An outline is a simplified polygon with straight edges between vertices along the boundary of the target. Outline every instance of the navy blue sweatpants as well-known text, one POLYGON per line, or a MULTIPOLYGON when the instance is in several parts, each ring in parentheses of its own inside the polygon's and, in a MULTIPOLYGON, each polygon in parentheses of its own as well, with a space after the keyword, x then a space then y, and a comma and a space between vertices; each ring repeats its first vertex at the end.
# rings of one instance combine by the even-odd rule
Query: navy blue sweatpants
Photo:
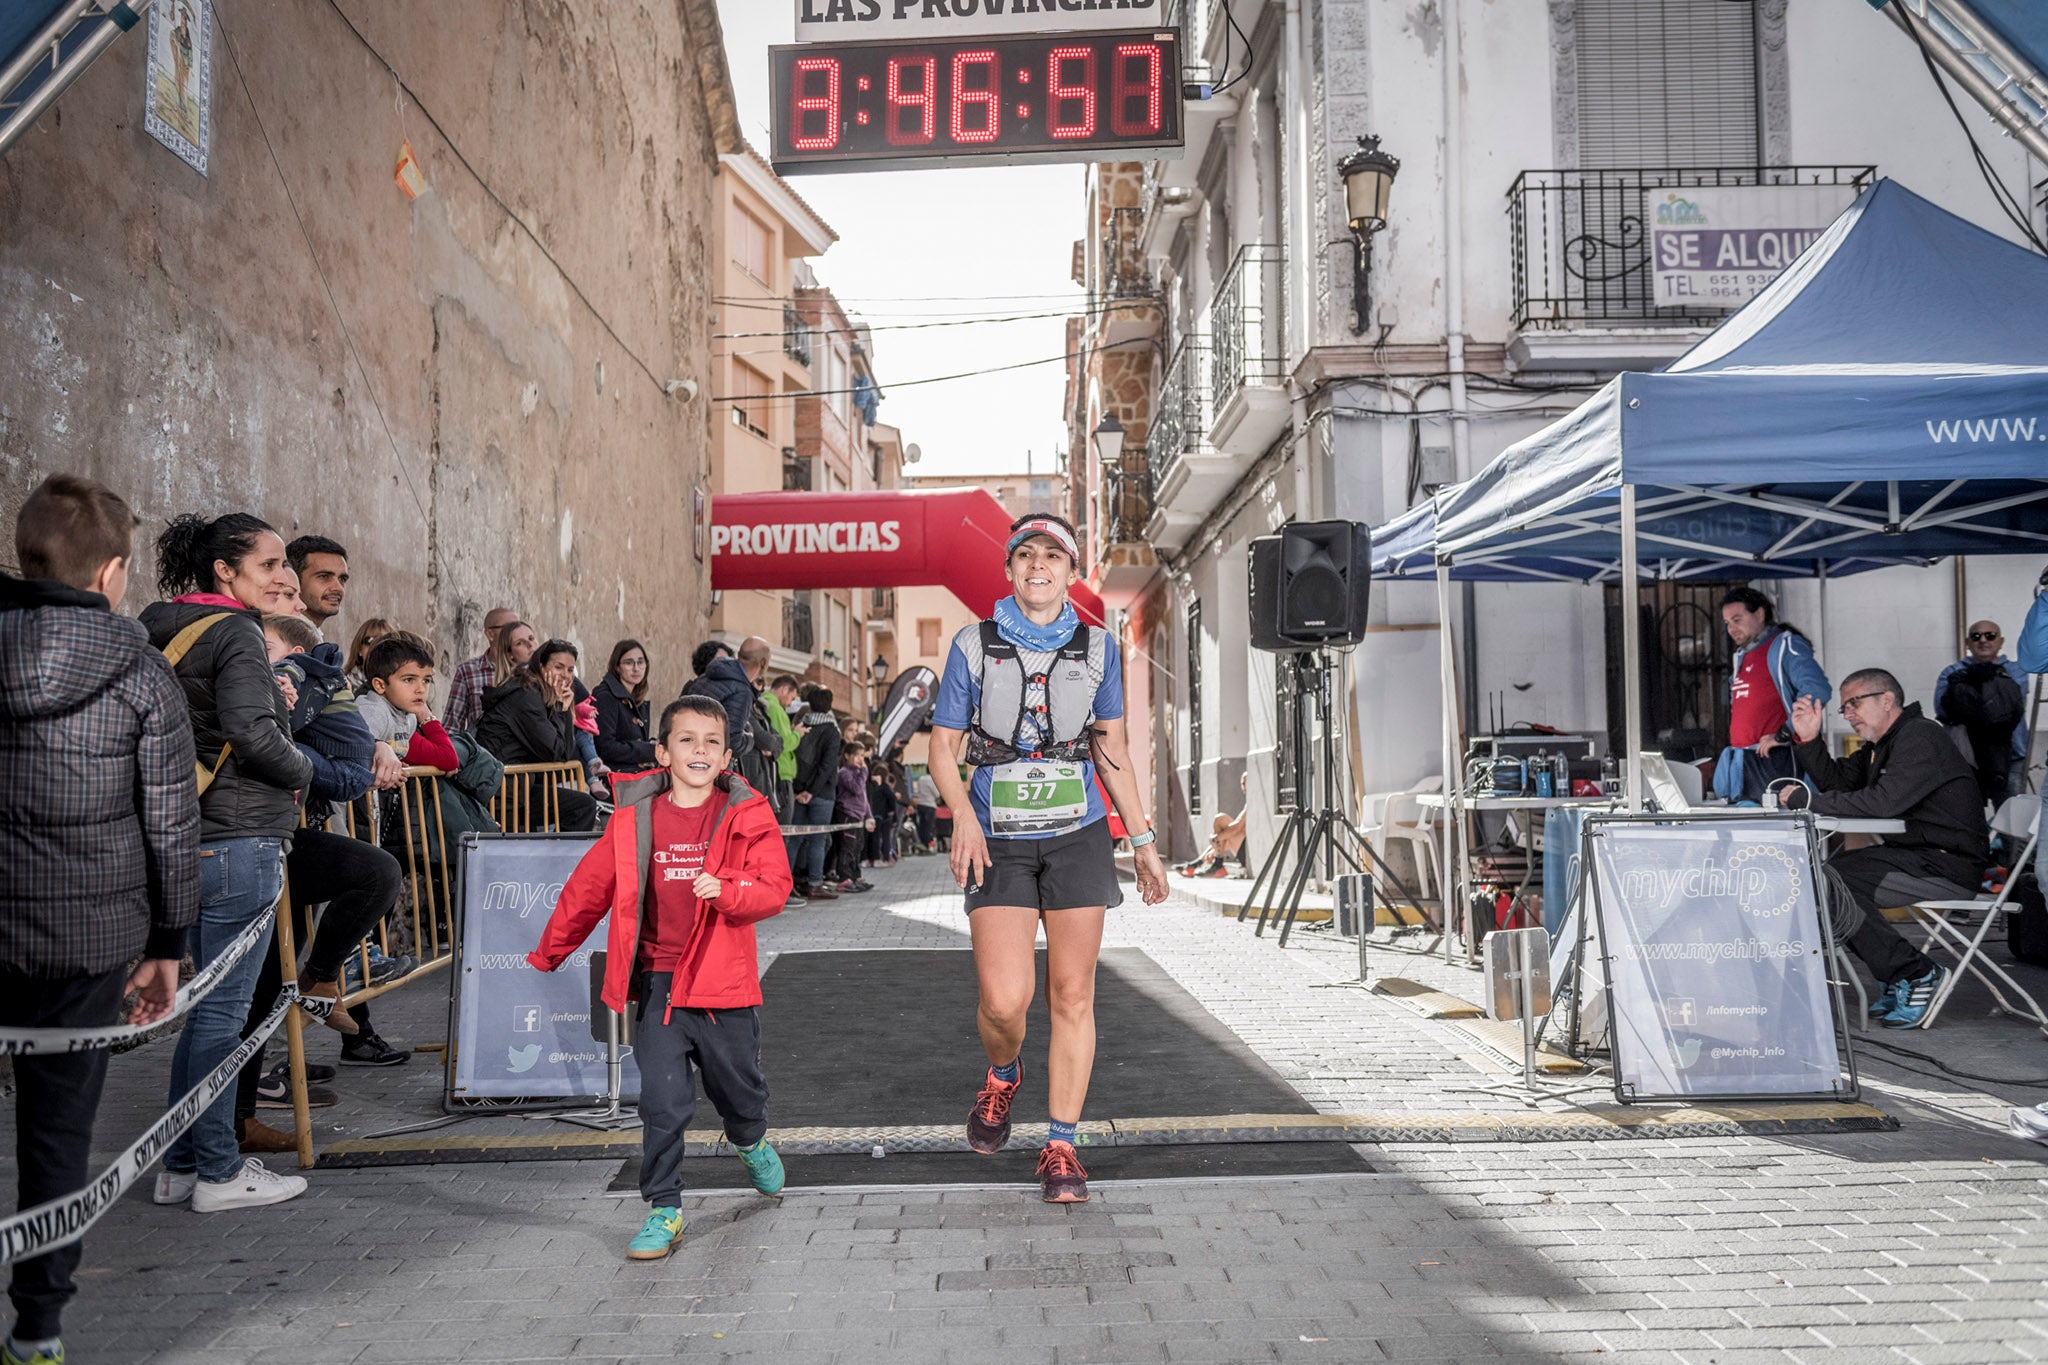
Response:
POLYGON ((667 1007, 672 987, 671 972, 639 973, 633 1047, 641 1078, 640 1111, 643 1133, 640 1191, 651 1206, 675 1206, 680 1202, 685 1131, 697 1107, 693 1069, 702 1079, 704 1094, 723 1121, 725 1135, 736 1146, 749 1147, 766 1135, 768 1087, 760 1066, 760 1025, 756 1007, 712 1011, 667 1007))

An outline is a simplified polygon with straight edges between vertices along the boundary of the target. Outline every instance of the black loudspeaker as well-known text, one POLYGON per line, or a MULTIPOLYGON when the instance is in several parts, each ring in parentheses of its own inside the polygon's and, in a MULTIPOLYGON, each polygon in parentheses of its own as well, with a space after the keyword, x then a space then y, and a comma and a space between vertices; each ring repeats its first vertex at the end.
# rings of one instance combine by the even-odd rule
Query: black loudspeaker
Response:
POLYGON ((1261 650, 1284 651, 1325 646, 1345 647, 1361 643, 1366 632, 1370 579, 1370 531, 1363 523, 1332 521, 1285 524, 1277 534, 1253 540, 1250 547, 1251 644, 1261 650))

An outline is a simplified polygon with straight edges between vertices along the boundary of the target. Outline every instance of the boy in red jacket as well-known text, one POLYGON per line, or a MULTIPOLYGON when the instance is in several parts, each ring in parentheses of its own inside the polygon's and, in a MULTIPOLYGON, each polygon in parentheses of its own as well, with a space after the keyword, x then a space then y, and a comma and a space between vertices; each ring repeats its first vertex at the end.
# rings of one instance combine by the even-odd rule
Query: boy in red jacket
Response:
POLYGON ((616 1012, 637 1001, 634 1046, 642 1080, 640 1111, 643 1127, 641 1192, 653 1209, 626 1252, 632 1260, 664 1259, 682 1239, 681 1174, 685 1130, 696 1108, 692 1063, 757 1191, 776 1195, 785 1182, 781 1160, 765 1139, 768 1090, 759 1063, 761 1000, 753 923, 779 912, 791 892, 791 876, 778 823, 766 798, 730 772, 725 709, 709 697, 685 696, 669 704, 661 716, 655 754, 665 769, 615 784, 616 811, 603 834, 569 878, 529 963, 545 972, 555 970, 584 942, 598 921, 610 912, 603 999, 616 1012))

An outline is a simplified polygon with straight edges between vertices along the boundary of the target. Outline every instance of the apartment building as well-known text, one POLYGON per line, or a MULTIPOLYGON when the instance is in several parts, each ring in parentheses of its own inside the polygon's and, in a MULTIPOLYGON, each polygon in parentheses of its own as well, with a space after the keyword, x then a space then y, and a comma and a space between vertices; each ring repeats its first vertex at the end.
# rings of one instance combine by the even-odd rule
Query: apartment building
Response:
MULTIPOLYGON (((1992 230, 2014 238, 1914 43, 1868 6, 1809 0, 1445 0, 1418 6, 1351 0, 1187 0, 1175 7, 1209 99, 1190 101, 1181 158, 1092 168, 1075 263, 1092 305, 1074 324, 1068 408, 1075 502, 1085 504, 1100 591, 1120 616, 1134 719, 1148 716, 1160 755, 1151 790, 1174 851, 1188 851, 1191 824, 1237 806, 1240 777, 1248 775, 1255 847, 1272 837, 1272 814, 1291 794, 1286 677, 1248 642, 1246 545, 1291 518, 1384 522, 1573 407, 1617 371, 1665 365, 1726 316, 1725 310, 1658 301, 1644 227, 1658 205, 1700 187, 1800 185, 1842 204, 1881 174, 1992 230), (1381 232, 1352 234, 1339 162, 1369 136, 1399 163, 1381 232), (1122 426, 1120 452, 1106 464, 1096 434, 1109 416, 1122 426)), ((1606 736, 1621 681, 1605 666, 1619 619, 1610 589, 1533 583, 1462 588, 1452 610, 1469 721, 1491 695, 1506 718, 1606 736)), ((1371 637, 1346 660, 1337 707, 1343 791, 1391 791, 1439 771, 1438 614, 1430 588, 1398 583, 1373 587, 1371 637)), ((1827 609, 1844 667, 1882 661, 1923 690, 1957 650, 1957 622, 2018 617, 2037 566, 1984 559, 1947 573, 1889 569, 1829 586, 1827 609)), ((1717 585, 1657 589, 1646 639, 1663 640, 1646 683, 1651 738, 1680 749, 1712 738, 1727 653, 1712 610, 1717 585)), ((1967 101, 1963 115, 2006 185, 2037 186, 2048 170, 1967 101)), ((1791 620, 1818 619, 1817 586, 1797 581, 1778 590, 1791 620)))

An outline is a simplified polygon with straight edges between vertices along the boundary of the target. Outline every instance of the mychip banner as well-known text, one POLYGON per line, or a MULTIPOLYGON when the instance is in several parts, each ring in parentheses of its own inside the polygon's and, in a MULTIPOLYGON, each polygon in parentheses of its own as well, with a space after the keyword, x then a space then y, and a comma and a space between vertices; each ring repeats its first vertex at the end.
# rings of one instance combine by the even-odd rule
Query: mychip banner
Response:
POLYGON ((1813 842, 1803 817, 1761 815, 1756 818, 1591 816, 1586 825, 1596 912, 1606 971, 1617 1097, 1621 1099, 1811 1097, 1852 1098, 1857 1087, 1828 979, 1831 942, 1822 925, 1813 842))
MULTIPOLYGON (((589 957, 607 944, 608 918, 600 920, 585 943, 555 972, 544 973, 527 964, 568 876, 593 843, 590 836, 469 836, 463 840, 461 951, 454 983, 455 1055, 449 1100, 599 1098, 606 1091, 606 1048, 592 1036, 605 1032, 601 1014, 593 1031, 589 957)), ((638 1070, 628 1052, 621 1086, 625 1095, 638 1095, 638 1070)))

